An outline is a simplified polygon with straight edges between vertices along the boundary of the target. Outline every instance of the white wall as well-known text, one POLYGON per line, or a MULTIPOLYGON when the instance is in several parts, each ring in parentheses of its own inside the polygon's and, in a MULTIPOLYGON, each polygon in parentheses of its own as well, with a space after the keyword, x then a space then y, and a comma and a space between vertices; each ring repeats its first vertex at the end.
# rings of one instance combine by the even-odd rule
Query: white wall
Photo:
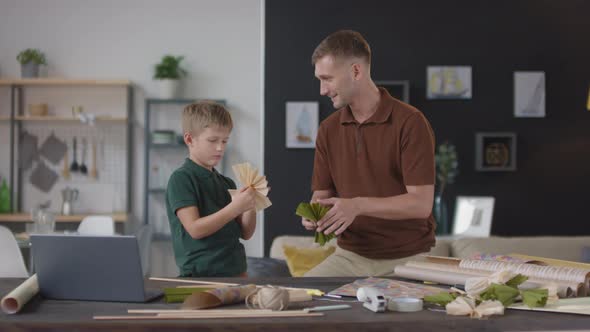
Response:
MULTIPOLYGON (((46 75, 54 77, 83 78, 128 78, 135 83, 135 137, 134 212, 142 221, 143 207, 143 154, 144 98, 156 96, 156 86, 152 80, 153 66, 164 54, 185 55, 185 66, 191 75, 185 81, 184 97, 226 99, 232 112, 235 124, 226 158, 226 165, 247 161, 263 168, 262 140, 263 100, 263 0, 173 0, 167 1, 124 0, 85 1, 73 0, 39 1, 31 0, 0 0, 0 77, 20 77, 20 68, 15 58, 19 51, 26 48, 38 48, 45 52, 49 64, 46 69, 46 75)), ((0 174, 8 176, 8 165, 3 158, 8 157, 8 126, 0 122, 0 174)), ((257 256, 263 255, 262 226, 260 222, 255 237, 246 243, 248 255, 257 256)), ((9 101, 6 89, 0 92, 0 115, 8 113, 9 101)))

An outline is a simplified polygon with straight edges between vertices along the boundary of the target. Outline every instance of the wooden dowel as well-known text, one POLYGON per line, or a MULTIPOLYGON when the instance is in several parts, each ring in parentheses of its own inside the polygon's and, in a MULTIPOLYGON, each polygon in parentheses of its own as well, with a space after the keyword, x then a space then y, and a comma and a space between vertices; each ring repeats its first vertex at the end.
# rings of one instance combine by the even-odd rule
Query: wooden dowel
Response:
POLYGON ((241 313, 246 312, 250 313, 273 312, 269 309, 211 309, 193 310, 171 309, 129 309, 127 312, 130 314, 148 314, 171 313, 192 313, 196 312, 209 313, 223 313, 227 312, 236 313, 241 313))
MULTIPOLYGON (((211 285, 237 286, 241 286, 241 284, 235 283, 228 283, 208 281, 196 280, 181 279, 175 278, 170 278, 150 277, 149 280, 158 281, 179 282, 184 283, 211 285)), ((276 286, 288 290, 303 290, 312 292, 316 293, 320 290, 315 289, 301 288, 290 287, 280 286, 276 286)), ((264 285, 254 285, 259 288, 262 287, 267 287, 264 285)))
POLYGON ((265 314, 263 313, 247 315, 239 315, 231 316, 220 314, 214 314, 207 316, 193 316, 181 314, 177 315, 154 316, 140 315, 134 316, 130 315, 128 316, 93 316, 93 319, 98 320, 161 320, 184 319, 207 319, 222 318, 226 319, 233 318, 243 318, 284 317, 308 317, 323 316, 323 313, 309 313, 299 312, 295 313, 281 312, 277 312, 277 314, 265 314))

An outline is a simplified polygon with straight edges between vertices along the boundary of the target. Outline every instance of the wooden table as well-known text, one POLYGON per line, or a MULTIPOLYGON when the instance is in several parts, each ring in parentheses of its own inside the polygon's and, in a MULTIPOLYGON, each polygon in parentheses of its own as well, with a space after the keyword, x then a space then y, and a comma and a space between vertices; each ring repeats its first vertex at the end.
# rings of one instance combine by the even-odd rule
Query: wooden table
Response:
MULTIPOLYGON (((351 303, 352 309, 325 312, 323 317, 226 319, 146 321, 93 321, 93 315, 125 315, 128 309, 176 309, 179 304, 167 304, 161 299, 145 304, 46 300, 37 295, 18 315, 7 315, 0 312, 0 331, 78 331, 82 330, 129 331, 259 331, 267 332, 280 331, 336 331, 340 332, 351 331, 437 331, 525 331, 590 329, 590 317, 578 315, 516 311, 508 309, 504 316, 497 316, 484 320, 471 319, 467 317, 448 316, 444 313, 426 310, 414 313, 399 313, 395 312, 375 313, 367 310, 359 303, 351 303)), ((233 282, 280 285, 296 287, 317 288, 326 292, 358 278, 277 278, 239 279, 225 278, 216 280, 224 282, 233 282)), ((23 279, 0 279, 0 295, 3 296, 19 284, 23 279)), ((335 302, 314 300, 313 302, 301 303, 290 309, 296 309, 309 306, 339 304, 335 302)), ((170 287, 178 284, 166 282, 155 282, 151 281, 147 283, 149 287, 170 287)), ((224 308, 238 309, 245 306, 235 305, 224 308)))

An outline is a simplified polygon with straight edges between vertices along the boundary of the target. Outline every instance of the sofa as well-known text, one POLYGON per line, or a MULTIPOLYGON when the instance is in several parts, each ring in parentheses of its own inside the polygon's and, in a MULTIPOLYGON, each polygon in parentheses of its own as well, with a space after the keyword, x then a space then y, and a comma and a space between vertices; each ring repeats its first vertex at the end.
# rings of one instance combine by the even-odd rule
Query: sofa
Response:
MULTIPOLYGON (((437 237, 436 244, 429 253, 431 255, 462 258, 467 258, 479 253, 496 254, 504 255, 514 253, 565 260, 590 263, 590 236, 550 236, 528 237, 503 237, 495 236, 483 238, 474 238, 447 236, 437 237)), ((285 235, 276 237, 272 242, 269 258, 255 260, 249 258, 249 275, 254 276, 260 275, 285 276, 290 276, 284 251, 284 246, 299 248, 313 248, 317 247, 311 236, 299 236, 285 235)), ((335 239, 326 244, 326 246, 337 246, 335 239)))

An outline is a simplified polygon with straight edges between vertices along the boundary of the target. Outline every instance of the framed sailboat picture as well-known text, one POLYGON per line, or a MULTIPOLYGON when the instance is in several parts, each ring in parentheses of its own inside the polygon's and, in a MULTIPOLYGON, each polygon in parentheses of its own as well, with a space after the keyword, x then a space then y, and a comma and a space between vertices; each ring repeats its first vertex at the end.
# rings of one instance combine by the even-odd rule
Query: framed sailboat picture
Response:
POLYGON ((427 99, 472 99, 472 66, 427 66, 427 99))
POLYGON ((286 148, 315 148, 315 143, 319 121, 319 102, 286 102, 286 148))
POLYGON ((514 117, 529 117, 538 118, 545 117, 545 72, 521 72, 514 72, 514 117))

